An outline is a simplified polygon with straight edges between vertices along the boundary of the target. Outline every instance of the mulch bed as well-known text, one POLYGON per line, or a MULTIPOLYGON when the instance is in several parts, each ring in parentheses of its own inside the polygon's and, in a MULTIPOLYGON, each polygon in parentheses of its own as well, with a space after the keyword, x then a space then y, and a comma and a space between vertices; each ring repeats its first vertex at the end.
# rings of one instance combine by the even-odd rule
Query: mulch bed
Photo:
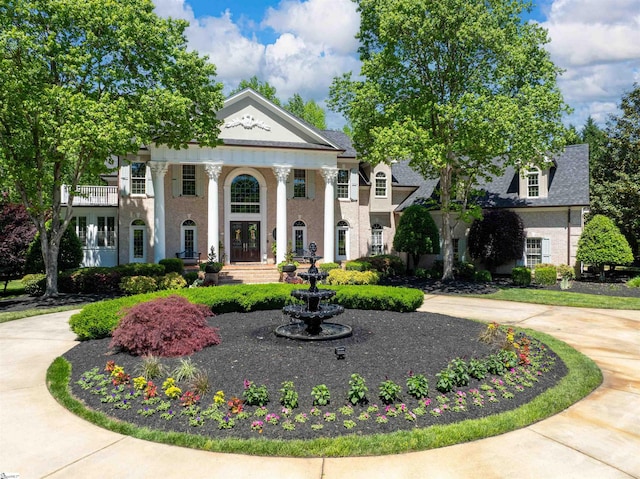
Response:
MULTIPOLYGON (((134 377, 139 369, 141 359, 122 352, 110 351, 108 339, 82 342, 64 355, 72 365, 72 393, 90 407, 122 420, 155 429, 188 432, 217 438, 234 437, 242 438, 261 437, 276 439, 308 439, 343 435, 384 433, 483 417, 518 407, 552 386, 566 374, 566 366, 559 360, 530 387, 514 392, 513 399, 504 399, 498 394, 499 402, 491 403, 486 395, 482 407, 473 405, 468 395, 466 412, 445 411, 439 418, 427 413, 410 422, 403 413, 384 424, 375 422, 376 412, 366 421, 357 417, 375 402, 379 407, 379 414, 384 414, 384 406, 378 397, 378 385, 388 378, 403 387, 402 400, 410 410, 421 404, 406 393, 405 381, 409 372, 425 375, 429 380, 432 402, 427 411, 437 407, 436 373, 445 368, 450 360, 459 357, 467 359, 484 357, 492 351, 488 345, 477 340, 486 325, 468 320, 427 313, 399 313, 376 311, 348 310, 334 320, 352 326, 353 336, 345 339, 319 342, 302 342, 276 337, 273 332, 276 326, 290 321, 280 311, 224 314, 210 318, 210 325, 219 328, 222 341, 220 345, 209 347, 190 356, 199 368, 207 372, 211 382, 211 390, 201 402, 202 410, 211 405, 214 392, 222 389, 227 397, 242 396, 244 379, 266 385, 270 396, 268 411, 282 417, 279 425, 266 425, 260 434, 249 427, 255 417, 238 422, 234 429, 220 430, 216 421, 208 421, 199 427, 190 426, 187 418, 180 416, 181 407, 176 400, 171 405, 179 413, 171 420, 162 419, 159 412, 147 417, 138 414, 139 404, 127 410, 114 409, 112 404, 101 402, 100 396, 75 384, 83 373, 95 367, 102 371, 107 361, 112 360, 134 377), (306 413, 309 418, 305 424, 297 423, 294 431, 283 430, 281 423, 287 419, 281 412, 279 389, 283 381, 293 381, 299 396, 299 407, 292 412, 291 421, 297 413, 306 413), (369 404, 355 407, 353 416, 343 416, 337 409, 346 404, 350 376, 353 372, 364 376, 368 389, 369 404), (324 383, 331 393, 331 405, 320 408, 323 414, 330 411, 337 412, 336 422, 325 422, 323 416, 311 417, 312 401, 311 388, 324 383), (333 349, 339 345, 347 347, 345 359, 337 359, 333 349), (356 423, 353 429, 346 429, 342 421, 351 419, 356 423), (310 424, 323 424, 322 430, 313 430, 310 424)), ((469 385, 455 390, 468 391, 481 385, 479 381, 473 379, 469 385)), ((178 359, 162 359, 169 370, 179 363, 178 359)), ((256 408, 247 408, 247 412, 253 413, 256 408)), ((454 392, 450 396, 453 406, 454 392)))

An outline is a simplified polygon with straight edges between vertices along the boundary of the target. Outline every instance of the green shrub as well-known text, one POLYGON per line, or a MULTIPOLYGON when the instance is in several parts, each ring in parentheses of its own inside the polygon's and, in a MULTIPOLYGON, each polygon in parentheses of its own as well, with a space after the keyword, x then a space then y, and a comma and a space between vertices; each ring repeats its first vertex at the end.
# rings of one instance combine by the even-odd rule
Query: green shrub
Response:
POLYGON ((539 264, 535 266, 534 276, 534 280, 536 284, 542 285, 546 286, 555 285, 557 281, 557 270, 555 266, 550 264, 539 264))
POLYGON ((377 284, 379 280, 379 275, 373 271, 347 271, 339 269, 334 269, 329 272, 329 276, 327 278, 327 283, 331 285, 344 285, 348 284, 355 285, 368 285, 377 284))
POLYGON ((156 281, 158 291, 159 290, 176 290, 184 288, 187 286, 187 282, 180 273, 176 272, 172 272, 160 277, 156 281))
MULTIPOLYGON (((440 241, 438 228, 431 215, 428 208, 424 206, 415 204, 403 210, 393 240, 393 248, 395 251, 407 253, 408 257, 412 260, 413 268, 417 268, 421 256, 427 254, 436 254, 440 252, 440 241)), ((396 270, 394 274, 400 274, 401 270, 396 270)))
POLYGON ((148 263, 130 263, 128 264, 120 265, 116 267, 123 277, 130 276, 160 276, 165 274, 165 268, 162 264, 148 263))
MULTIPOLYGON (((58 270, 63 271, 79 267, 83 258, 83 254, 82 245, 75 231, 75 227, 69 226, 64 232, 60 242, 58 258, 58 270)), ((38 232, 28 247, 25 265, 25 271, 29 273, 45 273, 45 268, 41 246, 40 232, 38 232)), ((50 221, 47 221, 46 229, 50 233, 51 226, 50 221)))
POLYGON ((347 261, 345 265, 345 270, 350 271, 358 271, 362 272, 364 271, 368 271, 372 269, 372 264, 366 261, 356 260, 347 261))
POLYGON ((576 277, 575 268, 565 264, 561 264, 556 267, 557 271, 557 273, 561 279, 573 280, 576 277))
POLYGON ((476 271, 475 267, 472 263, 464 262, 456 262, 454 265, 454 276, 459 279, 464 280, 470 281, 474 280, 476 271))
POLYGON ((131 295, 147 293, 152 292, 157 290, 157 283, 155 277, 145 276, 128 276, 121 279, 120 286, 121 291, 131 295))
POLYGON ((183 276, 188 286, 194 283, 194 281, 198 279, 198 273, 194 271, 185 272, 183 276))
POLYGON ((393 255, 378 255, 369 257, 359 258, 355 261, 363 261, 371 263, 371 268, 379 273, 382 277, 400 275, 405 273, 405 265, 400 257, 393 255))
POLYGON ((604 272, 604 265, 623 265, 631 263, 634 260, 632 251, 627 240, 612 220, 602 215, 595 215, 585 226, 578 242, 578 247, 576 259, 586 264, 595 266, 602 275, 604 272))
MULTIPOLYGON (((81 312, 72 316, 70 320, 71 328, 80 340, 103 338, 109 336, 118 323, 123 309, 154 298, 176 294, 186 297, 191 303, 204 304, 217 314, 232 312, 244 312, 260 310, 276 310, 292 302, 291 291, 301 286, 280 283, 264 285, 232 285, 213 288, 186 288, 173 292, 161 291, 93 303, 84 307, 81 312)), ((340 304, 349 309, 384 310, 403 312, 414 311, 424 303, 424 293, 418 289, 371 285, 367 286, 345 285, 338 285, 330 287, 337 292, 331 301, 340 304)))
POLYGON ((636 288, 640 288, 640 276, 635 277, 627 281, 626 285, 629 287, 636 288))
POLYGON ((36 274, 28 274, 23 277, 21 281, 25 289, 25 293, 31 296, 40 296, 44 294, 46 287, 46 275, 44 274, 34 273, 36 274))
POLYGON ((473 281, 478 282, 490 282, 492 281, 492 277, 491 273, 487 270, 479 270, 474 273, 473 281))
POLYGON ((512 273, 511 275, 514 285, 522 286, 526 286, 530 285, 531 281, 531 270, 526 267, 522 266, 520 267, 516 267, 512 269, 512 273))
POLYGON ((106 294, 119 292, 119 284, 122 278, 121 274, 116 268, 108 267, 88 267, 59 273, 58 278, 58 288, 60 292, 75 293, 99 293, 106 294))
POLYGON ((178 258, 166 258, 159 261, 159 264, 164 266, 165 274, 170 274, 168 273, 174 272, 180 274, 182 274, 184 270, 184 264, 182 259, 178 258))
POLYGON ((415 276, 420 279, 430 279, 432 276, 432 270, 421 268, 416 268, 415 272, 415 276))
POLYGON ((334 269, 340 269, 340 265, 337 263, 333 262, 329 262, 327 263, 322 263, 318 265, 318 269, 321 271, 328 272, 334 269))

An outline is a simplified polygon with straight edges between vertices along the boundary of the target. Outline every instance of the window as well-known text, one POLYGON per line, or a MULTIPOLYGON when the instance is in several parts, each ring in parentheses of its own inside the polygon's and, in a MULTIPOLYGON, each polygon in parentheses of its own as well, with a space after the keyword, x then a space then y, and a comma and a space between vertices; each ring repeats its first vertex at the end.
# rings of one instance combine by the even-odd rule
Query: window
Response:
POLYGON ((306 225, 303 221, 297 220, 293 225, 293 249, 294 255, 300 257, 304 255, 305 248, 306 242, 306 225))
POLYGON ((347 259, 348 237, 348 232, 349 226, 346 221, 340 221, 337 225, 336 243, 337 249, 336 253, 337 259, 347 259))
POLYGON ((336 191, 337 193, 337 198, 345 199, 349 199, 349 180, 350 174, 349 170, 345 170, 341 169, 342 170, 338 170, 336 191))
POLYGON ((182 196, 196 196, 196 165, 182 165, 182 196))
POLYGON ((80 216, 73 219, 73 227, 83 247, 87 246, 87 216, 80 216))
POLYGON ((294 198, 306 198, 307 196, 306 170, 300 169, 294 169, 293 188, 293 194, 294 198))
POLYGON ((131 194, 136 195, 142 195, 146 194, 146 164, 142 162, 133 162, 131 165, 131 194))
POLYGON ((371 247, 371 254, 376 255, 383 254, 383 230, 382 226, 376 223, 372 226, 371 247))
POLYGON ((97 247, 115 247, 116 243, 115 232, 115 217, 109 216, 104 217, 98 217, 97 247))
POLYGON ((527 177, 527 196, 532 198, 536 198, 540 196, 540 171, 534 170, 528 172, 527 177))
POLYGON ((182 249, 185 253, 185 258, 193 258, 194 254, 197 250, 197 238, 196 233, 197 229, 195 221, 189 219, 184 221, 181 228, 182 232, 182 243, 181 245, 182 249))
POLYGON ((375 177, 375 197, 387 197, 387 181, 386 174, 382 172, 378 172, 375 177))
POLYGON ((231 213, 260 213, 260 187, 257 179, 250 175, 244 174, 236 176, 231 185, 231 213))
POLYGON ((536 265, 542 263, 542 238, 527 238, 525 247, 526 261, 526 266, 533 269, 536 265))
POLYGON ((460 261, 460 253, 459 249, 460 245, 460 241, 459 238, 452 238, 452 242, 453 256, 454 261, 460 261))
POLYGON ((144 262, 146 258, 146 241, 145 237, 146 233, 146 227, 144 221, 138 219, 133 221, 131 225, 131 241, 130 262, 144 262))

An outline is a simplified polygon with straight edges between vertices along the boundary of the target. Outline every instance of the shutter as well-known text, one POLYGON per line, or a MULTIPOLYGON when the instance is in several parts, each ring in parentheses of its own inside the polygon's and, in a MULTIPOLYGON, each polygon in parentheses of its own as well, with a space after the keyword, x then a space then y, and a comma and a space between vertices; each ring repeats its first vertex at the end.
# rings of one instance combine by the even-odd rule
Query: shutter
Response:
POLYGON ((461 262, 466 262, 466 256, 467 258, 466 251, 466 239, 467 238, 463 237, 458 239, 458 246, 459 258, 461 262))
POLYGON ((196 195, 199 197, 203 197, 205 196, 204 189, 204 167, 197 165, 195 170, 196 174, 196 195))
POLYGON ((350 196, 351 200, 357 201, 359 196, 359 184, 358 169, 353 167, 350 172, 350 196))
POLYGON ((542 263, 549 264, 551 263, 551 251, 550 239, 548 238, 542 238, 541 241, 541 247, 542 263))
POLYGON ((307 187, 307 196, 310 200, 315 198, 315 177, 316 173, 315 170, 308 170, 306 171, 307 187))
POLYGON ((172 165, 170 166, 172 177, 172 193, 173 197, 179 197, 181 192, 181 165, 172 165))
POLYGON ((122 196, 129 196, 130 192, 130 164, 123 164, 120 169, 120 190, 122 196))
POLYGON ((293 168, 287 177, 286 184, 286 195, 287 199, 290 199, 294 197, 293 179, 294 175, 293 168))
POLYGON ((145 168, 146 180, 146 193, 148 197, 153 197, 154 195, 154 191, 152 177, 150 168, 147 164, 145 168))

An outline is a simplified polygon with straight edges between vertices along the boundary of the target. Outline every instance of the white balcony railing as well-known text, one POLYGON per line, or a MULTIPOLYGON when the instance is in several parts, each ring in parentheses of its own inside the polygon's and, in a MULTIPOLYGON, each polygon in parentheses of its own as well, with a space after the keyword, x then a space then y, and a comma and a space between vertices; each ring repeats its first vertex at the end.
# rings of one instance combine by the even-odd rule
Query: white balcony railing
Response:
MULTIPOLYGON (((118 186, 78 186, 74 197, 73 204, 75 206, 118 206, 118 186)), ((64 205, 68 204, 69 196, 69 186, 63 184, 61 194, 62 196, 61 201, 64 205)))

